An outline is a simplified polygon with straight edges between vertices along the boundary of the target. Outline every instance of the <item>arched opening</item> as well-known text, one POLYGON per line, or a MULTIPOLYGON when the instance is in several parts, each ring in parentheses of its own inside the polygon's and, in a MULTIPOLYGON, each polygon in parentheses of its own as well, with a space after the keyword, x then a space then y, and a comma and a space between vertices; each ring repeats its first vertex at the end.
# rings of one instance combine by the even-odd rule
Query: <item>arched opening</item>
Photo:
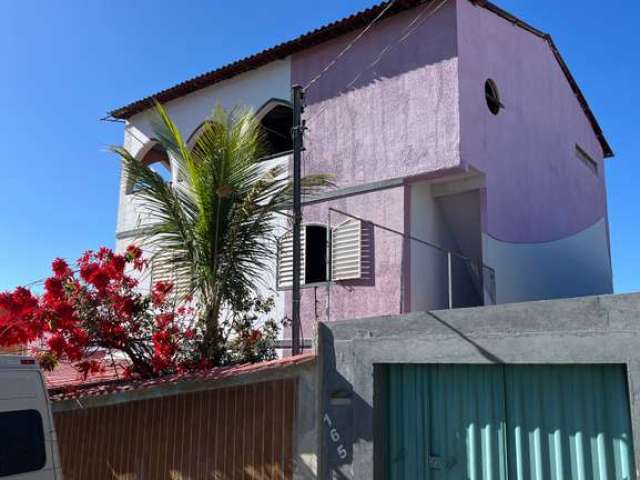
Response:
POLYGON ((269 101, 258 110, 257 115, 264 130, 266 154, 267 157, 273 157, 287 154, 292 151, 293 147, 291 132, 293 124, 293 111, 289 103, 283 100, 274 99, 269 101))
MULTIPOLYGON (((139 161, 148 166, 166 182, 168 183, 172 181, 171 163, 167 153, 160 144, 155 143, 140 157, 139 161)), ((139 189, 134 182, 130 181, 127 186, 127 193, 134 193, 139 189)))
POLYGON ((208 120, 205 120, 196 127, 192 133, 189 136, 186 141, 186 145, 189 151, 192 151, 198 139, 201 134, 204 127, 207 124, 208 120))

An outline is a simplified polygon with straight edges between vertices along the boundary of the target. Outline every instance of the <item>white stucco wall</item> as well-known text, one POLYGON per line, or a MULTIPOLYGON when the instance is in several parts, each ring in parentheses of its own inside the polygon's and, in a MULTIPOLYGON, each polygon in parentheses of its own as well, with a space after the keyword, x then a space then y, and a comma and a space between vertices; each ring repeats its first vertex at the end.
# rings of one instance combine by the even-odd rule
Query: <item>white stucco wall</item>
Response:
MULTIPOLYGON (((414 240, 410 240, 409 253, 410 274, 409 283, 409 311, 420 311, 447 308, 449 304, 448 251, 460 254, 477 262, 481 261, 481 238, 479 194, 477 188, 478 182, 475 177, 468 177, 469 183, 463 178, 452 179, 448 182, 423 182, 413 183, 409 186, 410 206, 410 235, 415 238, 429 242, 445 250, 441 251, 414 240)), ((469 263, 458 256, 452 254, 452 286, 454 307, 473 306, 480 300, 479 295, 480 282, 478 278, 473 279, 469 263)))
MULTIPOLYGON (((271 99, 289 100, 291 81, 290 61, 286 59, 273 62, 265 66, 237 76, 172 101, 164 105, 186 140, 208 118, 215 107, 219 105, 228 110, 238 107, 248 107, 257 110, 271 99)), ((116 236, 116 250, 122 251, 137 238, 136 231, 144 226, 144 213, 139 201, 135 199, 135 194, 127 194, 127 184, 125 176, 121 174, 121 181, 116 236)), ((136 158, 142 158, 153 144, 152 111, 145 111, 133 116, 126 124, 124 135, 124 145, 136 158)), ((274 296, 276 303, 274 318, 279 319, 284 315, 284 296, 272 290, 275 283, 274 275, 270 272, 264 272, 260 294, 274 296)), ((149 289, 149 274, 139 280, 142 289, 149 289)), ((288 162, 288 156, 269 163, 288 162)), ((284 228, 286 221, 284 217, 277 221, 284 228)), ((275 261, 269 270, 275 271, 275 261)))
POLYGON ((612 292, 612 283, 606 219, 602 219, 575 235, 561 240, 541 243, 512 243, 498 241, 483 233, 483 255, 486 263, 494 268, 496 273, 496 285, 497 303, 505 303, 556 298, 567 298, 612 292))
MULTIPOLYGON (((448 266, 446 253, 417 242, 410 241, 410 311, 421 311, 433 309, 448 308, 448 266)), ((410 184, 410 236, 435 244, 446 250, 456 250, 456 245, 451 233, 444 220, 441 210, 432 195, 430 182, 420 182, 410 184)))
MULTIPOLYGON (((207 119, 217 104, 228 110, 241 105, 256 110, 273 98, 288 100, 290 96, 290 60, 279 60, 260 68, 237 76, 167 103, 165 108, 186 139, 207 119)), ((141 158, 152 145, 153 131, 152 125, 153 111, 145 111, 133 116, 126 124, 124 136, 124 146, 136 157, 141 158)), ((121 182, 117 229, 117 233, 127 232, 140 226, 141 220, 131 196, 126 194, 126 179, 122 178, 121 182)))

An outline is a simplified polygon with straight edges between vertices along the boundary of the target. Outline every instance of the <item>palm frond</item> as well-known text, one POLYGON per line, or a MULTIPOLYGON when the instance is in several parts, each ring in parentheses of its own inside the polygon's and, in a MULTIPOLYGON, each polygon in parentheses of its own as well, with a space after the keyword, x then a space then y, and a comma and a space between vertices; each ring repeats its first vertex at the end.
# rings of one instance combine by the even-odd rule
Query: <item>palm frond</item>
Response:
MULTIPOLYGON (((171 251, 175 269, 190 274, 192 287, 213 312, 224 303, 238 305, 259 288, 259 284, 275 255, 276 213, 292 208, 292 183, 285 166, 268 168, 258 160, 265 154, 265 137, 260 123, 250 110, 238 108, 228 112, 217 106, 204 124, 191 148, 187 146, 181 133, 164 108, 158 104, 153 124, 155 138, 168 153, 178 172, 178 178, 170 185, 148 167, 136 159, 125 149, 117 147, 113 149, 122 159, 126 175, 137 187, 136 195, 151 220, 145 232, 146 238, 158 251, 171 251)), ((327 175, 314 175, 302 179, 303 195, 315 194, 332 185, 327 175)))

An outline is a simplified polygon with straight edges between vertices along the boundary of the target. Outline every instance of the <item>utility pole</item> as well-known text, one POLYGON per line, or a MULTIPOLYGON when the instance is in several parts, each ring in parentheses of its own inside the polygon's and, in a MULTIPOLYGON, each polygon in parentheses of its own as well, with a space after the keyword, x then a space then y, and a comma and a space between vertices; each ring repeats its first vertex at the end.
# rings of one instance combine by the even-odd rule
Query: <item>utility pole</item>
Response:
POLYGON ((292 302, 292 356, 301 353, 300 336, 301 327, 300 310, 300 282, 301 260, 301 222, 302 218, 301 205, 301 155, 303 148, 303 140, 304 126, 301 119, 303 110, 303 88, 299 85, 294 85, 292 89, 293 111, 293 127, 292 132, 293 142, 293 261, 292 302))

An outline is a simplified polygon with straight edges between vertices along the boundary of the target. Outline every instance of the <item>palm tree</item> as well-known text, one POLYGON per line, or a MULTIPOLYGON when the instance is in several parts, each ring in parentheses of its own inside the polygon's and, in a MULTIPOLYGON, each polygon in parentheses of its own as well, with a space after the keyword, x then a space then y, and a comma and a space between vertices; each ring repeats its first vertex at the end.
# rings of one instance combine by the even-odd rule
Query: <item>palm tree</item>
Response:
MULTIPOLYGON (((220 362, 223 347, 220 324, 222 308, 239 309, 256 291, 258 281, 274 256, 276 248, 274 237, 276 225, 274 216, 291 208, 292 183, 284 167, 267 168, 259 160, 265 152, 262 126, 249 109, 237 109, 227 112, 218 106, 204 125, 194 145, 189 149, 179 130, 161 105, 157 104, 154 134, 160 145, 165 149, 177 166, 177 180, 168 185, 161 176, 138 160, 126 148, 114 147, 113 151, 121 157, 128 180, 133 184, 150 217, 150 224, 145 228, 144 239, 158 253, 169 253, 174 271, 190 278, 190 290, 200 307, 199 316, 204 335, 202 353, 216 364, 220 362)), ((302 184, 304 193, 312 193, 326 187, 330 182, 326 175, 304 177, 302 184)))

